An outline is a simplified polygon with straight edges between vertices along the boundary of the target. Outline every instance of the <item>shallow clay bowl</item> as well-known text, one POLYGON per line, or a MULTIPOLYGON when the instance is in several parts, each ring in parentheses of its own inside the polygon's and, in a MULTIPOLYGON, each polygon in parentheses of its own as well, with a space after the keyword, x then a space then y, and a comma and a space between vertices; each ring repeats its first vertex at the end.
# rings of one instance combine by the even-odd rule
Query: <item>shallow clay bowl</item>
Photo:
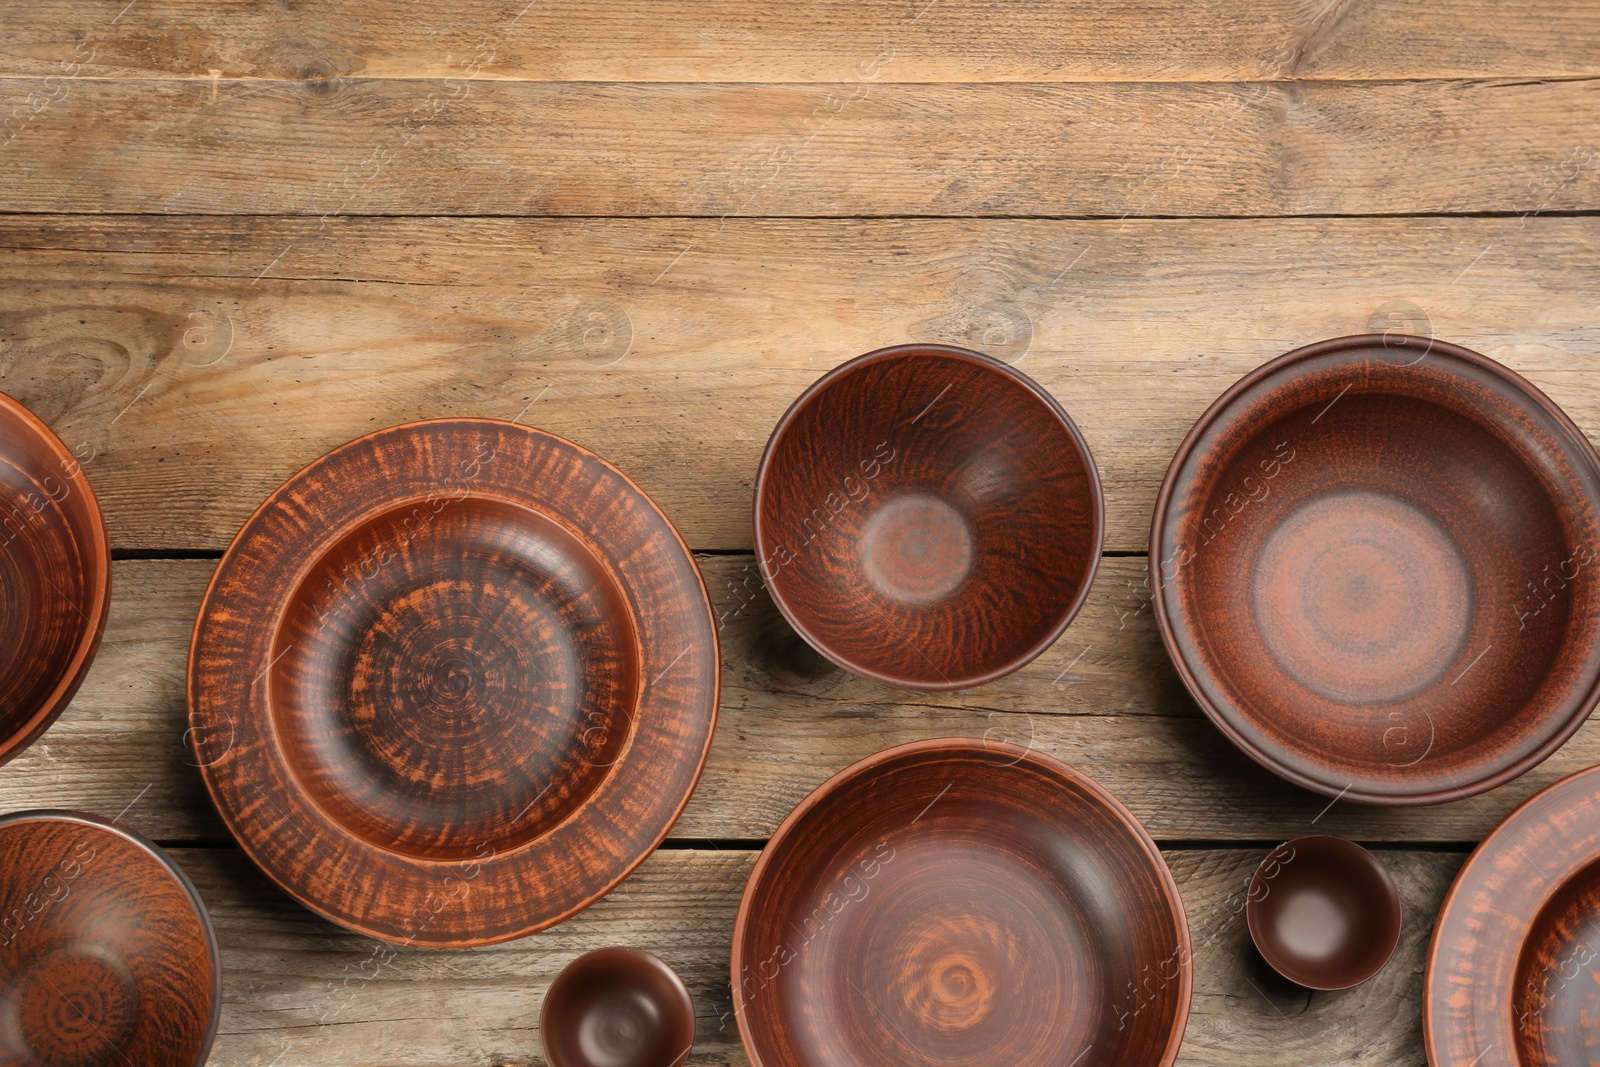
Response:
POLYGON ((1600 768, 1587 769, 1555 783, 1519 806, 1483 841, 1457 875, 1435 923, 1424 983, 1423 1022, 1428 1061, 1438 1067, 1468 1063, 1587 1067, 1600 1057, 1600 1035, 1593 1022, 1600 1013, 1600 768))
POLYGON ((90 666, 103 632, 110 596, 110 548, 100 509, 78 462, 47 426, 10 397, 0 393, 0 764, 10 759, 40 736, 67 706, 90 666))
POLYGON ((549 926, 585 907, 616 884, 663 839, 697 782, 712 737, 718 694, 718 638, 696 564, 671 525, 643 492, 607 462, 570 442, 530 428, 491 420, 438 420, 383 430, 335 450, 290 479, 248 520, 219 565, 196 622, 189 667, 190 742, 217 809, 247 852, 281 886, 316 912, 372 936, 404 944, 462 946, 506 940, 549 926))
POLYGON ((1223 732, 1258 762, 1300 786, 1356 802, 1399 805, 1450 801, 1500 785, 1542 761, 1580 726, 1600 695, 1600 461, 1586 438, 1546 396, 1500 364, 1455 345, 1419 338, 1373 335, 1320 342, 1265 364, 1224 393, 1191 430, 1172 462, 1155 507, 1150 560, 1156 615, 1166 646, 1192 695, 1223 732))
POLYGON ((1393 955, 1401 932, 1401 903, 1394 882, 1379 860, 1360 845, 1338 837, 1312 836, 1290 841, 1269 854, 1253 875, 1246 900, 1247 921, 1251 937, 1266 962, 1285 978, 1313 990, 1339 990, 1354 987, 1376 975, 1393 955))
POLYGON ((196 890, 168 855, 139 834, 98 816, 66 811, 33 811, 0 816, 0 975, 4 976, 0 1008, 0 1062, 21 1067, 189 1067, 205 1063, 217 1026, 221 1002, 220 963, 212 927, 196 890))
POLYGON ((1024 665, 1053 643, 1081 607, 1096 569, 1103 536, 1103 505, 1098 476, 1087 446, 1069 416, 1041 386, 1002 363, 966 349, 910 344, 869 353, 834 369, 809 388, 779 421, 762 457, 755 490, 755 543, 764 581, 788 622, 819 652, 849 671, 896 687, 931 690, 966 688, 993 680, 1024 665))
POLYGON ((540 1039, 549 1067, 682 1067, 686 1062, 694 1040, 695 1020, 692 999, 678 975, 655 955, 635 948, 613 947, 588 952, 567 965, 547 990, 540 1014, 540 1039))
POLYGON ((733 1003, 746 1049, 755 1067, 819 1067, 836 1064, 1005 1064, 1009 1067, 1152 1067, 1174 1063, 1188 1016, 1192 976, 1187 925, 1174 881, 1147 833, 1119 802, 1092 780, 1050 757, 1012 745, 952 737, 889 748, 839 773, 806 798, 780 826, 751 873, 736 919, 732 953, 733 1003))

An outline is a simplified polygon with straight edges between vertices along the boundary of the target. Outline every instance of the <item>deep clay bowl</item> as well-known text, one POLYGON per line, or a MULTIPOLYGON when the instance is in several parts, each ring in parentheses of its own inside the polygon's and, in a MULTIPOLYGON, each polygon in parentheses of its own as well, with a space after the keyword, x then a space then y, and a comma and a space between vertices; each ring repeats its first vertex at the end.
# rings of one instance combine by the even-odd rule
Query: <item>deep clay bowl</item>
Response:
POLYGON ((6 762, 39 737, 60 714, 77 690, 99 646, 109 605, 111 564, 109 543, 99 506, 77 460, 45 424, 10 397, 0 393, 0 651, 0 763, 6 762))
POLYGON ((695 1034, 694 1004, 683 982, 667 964, 651 953, 628 947, 608 947, 580 955, 565 968, 547 990, 540 1013, 540 1039, 549 1067, 680 1067, 687 1062, 695 1034))
POLYGON ((754 540, 764 580, 782 614, 815 649, 845 669, 892 686, 929 690, 968 688, 993 680, 1026 664, 1056 640, 1086 599, 1103 540, 1103 504, 1097 472, 1084 440, 1062 407, 1034 381, 994 359, 962 349, 933 345, 908 345, 871 352, 832 370, 803 393, 776 426, 762 458, 755 488, 754 540))
POLYGON ((1361 984, 1376 975, 1390 959, 1400 939, 1402 911, 1398 891, 1387 870, 1373 854, 1354 842, 1331 836, 1309 836, 1290 841, 1269 853, 1251 878, 1246 905, 1247 922, 1252 939, 1266 962, 1288 980, 1315 990, 1342 990, 1361 984))
POLYGON ((804 800, 782 823, 752 871, 736 919, 732 952, 733 1004, 753 1067, 816 1067, 843 1063, 924 1065, 1005 1064, 1009 1067, 1152 1067, 1175 1062, 1188 1014, 1192 977, 1188 930, 1176 885, 1149 836, 1120 803, 1095 782, 1052 758, 1009 744, 954 738, 911 743, 881 752, 835 775, 804 800))
POLYGON ((507 940, 551 925, 593 902, 654 850, 688 800, 707 755, 718 703, 718 645, 708 599, 693 559, 669 522, 642 491, 604 460, 551 434, 493 420, 439 420, 386 429, 336 449, 289 480, 246 523, 219 566, 195 624, 189 679, 191 743, 212 798, 241 845, 285 889, 319 914, 375 937, 404 944, 460 946, 507 940))
POLYGON ((1587 439, 1547 397, 1502 365, 1458 346, 1419 338, 1373 335, 1319 342, 1269 362, 1234 385, 1197 421, 1172 462, 1158 499, 1151 537, 1151 581, 1161 634, 1182 678, 1206 714, 1246 753, 1296 785, 1372 805, 1451 801, 1505 783, 1547 757, 1582 724, 1600 696, 1600 465, 1587 439))
POLYGON ((1445 899, 1435 926, 1424 982, 1423 1025, 1429 1063, 1441 1065, 1472 1062, 1551 1067, 1587 1067, 1600 1057, 1600 1036, 1594 1021, 1600 1014, 1600 768, 1589 768, 1548 787, 1517 808, 1486 838, 1462 868, 1445 899))
POLYGON ((206 1061, 217 1027, 221 1000, 221 967, 212 926, 194 886, 165 853, 136 832, 98 816, 66 811, 31 811, 0 817, 0 1002, 0 1062, 25 1067, 196 1067, 206 1061))

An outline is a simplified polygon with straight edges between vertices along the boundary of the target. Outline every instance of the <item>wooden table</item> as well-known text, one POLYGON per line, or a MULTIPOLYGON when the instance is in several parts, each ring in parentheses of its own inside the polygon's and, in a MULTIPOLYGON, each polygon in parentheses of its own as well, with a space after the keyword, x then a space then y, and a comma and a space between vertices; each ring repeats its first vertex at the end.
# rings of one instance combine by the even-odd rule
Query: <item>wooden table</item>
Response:
POLYGON ((1149 511, 1169 456, 1206 404, 1250 367, 1314 338, 1385 329, 1442 336, 1489 354, 1531 378, 1594 436, 1600 411, 1600 4, 1583 0, 1257 0, 1249 5, 1152 0, 813 0, 805 4, 727 0, 484 0, 302 5, 282 0, 2 0, 0 16, 0 386, 42 415, 80 456, 103 505, 116 554, 111 622, 87 684, 50 733, 0 773, 0 810, 65 806, 118 815, 174 851, 211 907, 226 970, 215 1065, 503 1065, 540 1063, 536 1015, 546 984, 576 952, 619 942, 653 949, 683 973, 700 1012, 695 1064, 746 1064, 730 1010, 729 937, 738 897, 758 849, 785 813, 831 772, 892 743, 953 733, 1024 741, 1090 772, 1122 798, 1161 844, 1182 888, 1196 947, 1196 981, 1183 1064, 1419 1064, 1423 958, 1434 912, 1467 850, 1524 796, 1600 758, 1600 728, 1588 726, 1544 766, 1494 793, 1438 808, 1382 812, 1300 792, 1263 772, 1229 745, 1185 695, 1154 632, 1144 580, 1149 511), (605 454, 655 497, 695 548, 723 623, 724 706, 708 770, 671 840, 603 902, 550 932, 482 951, 383 953, 289 902, 235 848, 205 797, 183 739, 186 644, 203 587, 234 531, 271 488, 322 452, 371 428, 446 414, 523 418, 605 454), (1089 606, 1053 649, 1018 674, 971 692, 926 697, 884 689, 831 668, 786 628, 753 576, 749 510, 755 463, 773 422, 808 382, 854 353, 915 338, 968 344, 1010 359, 1058 396, 1085 432, 1105 479, 1108 548, 1089 606), (1310 995, 1274 978, 1250 949, 1238 903, 1248 872, 1271 844, 1314 830, 1371 842, 1396 876, 1407 909, 1401 950, 1378 979, 1352 992, 1310 995))

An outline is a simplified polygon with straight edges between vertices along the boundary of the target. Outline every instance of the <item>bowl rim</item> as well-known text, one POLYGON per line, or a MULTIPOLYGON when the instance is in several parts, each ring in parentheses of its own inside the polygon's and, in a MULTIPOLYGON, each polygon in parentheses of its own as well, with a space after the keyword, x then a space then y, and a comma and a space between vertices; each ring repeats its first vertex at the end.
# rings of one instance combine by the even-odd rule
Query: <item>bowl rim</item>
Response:
POLYGON ((162 865, 187 896, 202 926, 212 969, 210 1019, 199 1050, 193 1062, 193 1067, 202 1067, 207 1061, 219 1028, 222 993, 222 969, 218 939, 206 905, 193 882, 169 854, 140 832, 119 821, 81 810, 44 808, 19 811, 0 815, 0 828, 30 822, 73 823, 120 837, 162 865))
POLYGON ((1337 991, 1354 988, 1372 979, 1386 967, 1397 950, 1404 930, 1404 906, 1392 876, 1373 851, 1353 840, 1335 835, 1311 834, 1287 840, 1270 851, 1253 870, 1246 899, 1246 920, 1251 940, 1263 960, 1279 975, 1303 988, 1320 991, 1337 991), (1379 873, 1387 890, 1386 901, 1392 904, 1392 912, 1396 918, 1395 936, 1382 958, 1354 981, 1338 983, 1311 981, 1288 973, 1280 966, 1275 953, 1271 953, 1264 947, 1259 922, 1260 902, 1265 896, 1257 898, 1253 890, 1258 881, 1265 880, 1262 873, 1281 849, 1304 845, 1310 842, 1327 842, 1354 858, 1359 854, 1358 862, 1379 873))
MULTIPOLYGON (((700 565, 670 517, 632 478, 598 453, 547 430, 511 420, 468 416, 448 416, 404 422, 368 431, 312 458, 271 491, 243 522, 218 561, 201 598, 191 632, 185 670, 185 736, 212 805, 245 855, 281 890, 312 913, 343 928, 388 943, 428 949, 470 948, 513 941, 559 924, 590 907, 613 890, 661 847, 692 798, 702 778, 715 736, 721 703, 721 643, 715 613, 700 565), (216 784, 194 738, 196 702, 193 669, 203 624, 226 563, 259 517, 278 502, 287 488, 336 454, 383 435, 447 424, 472 426, 487 430, 508 428, 544 438, 597 461, 633 489, 661 521, 690 565, 700 596, 696 603, 705 608, 711 645, 708 655, 719 667, 712 672, 705 738, 683 796, 677 800, 656 838, 608 882, 560 914, 513 931, 492 936, 438 940, 400 940, 384 932, 334 914, 306 896, 258 858, 255 850, 234 826, 231 810, 221 803, 216 784)), ((455 867, 460 861, 443 858, 408 857, 417 866, 455 867)), ((534 838, 518 846, 517 852, 540 839, 534 838)))
POLYGON ((685 983, 675 969, 653 952, 633 946, 621 945, 609 945, 583 952, 568 962, 546 988, 540 1007, 538 1021, 540 1047, 550 1067, 578 1067, 578 1065, 562 1065, 556 1063, 546 1039, 547 1023, 552 994, 569 974, 576 971, 585 963, 605 962, 594 957, 633 959, 652 969, 667 979, 674 1005, 685 1010, 690 1033, 690 1045, 679 1055, 663 1067, 681 1067, 692 1050, 697 1029, 693 999, 685 983))
POLYGON ((1215 726, 1243 753, 1261 766, 1293 784, 1316 793, 1366 805, 1388 807, 1432 805, 1467 798, 1510 782, 1547 759, 1579 730, 1600 699, 1600 679, 1568 718, 1529 754, 1463 784, 1424 791, 1375 792, 1348 786, 1343 790, 1293 768, 1246 738, 1233 721, 1238 712, 1231 702, 1217 700, 1198 682, 1171 629, 1171 614, 1177 610, 1165 594, 1161 569, 1162 531, 1174 493, 1177 474, 1224 411, 1244 393, 1296 363, 1341 350, 1382 346, 1387 349, 1422 349, 1423 357, 1434 351, 1469 364, 1501 380, 1549 416, 1600 479, 1600 453, 1567 414, 1530 381, 1498 361, 1451 342, 1411 335, 1385 333, 1341 336, 1313 342, 1266 361, 1238 379, 1205 409, 1181 442, 1164 474, 1152 516, 1147 551, 1147 569, 1154 615, 1167 655, 1191 696, 1215 726))
POLYGON ((959 736, 946 736, 903 743, 880 750, 837 771, 809 792, 782 821, 762 849, 742 891, 733 931, 730 966, 733 983, 732 1003, 742 1042, 753 1067, 768 1067, 750 1033, 746 1007, 738 989, 744 943, 753 919, 753 899, 756 889, 775 860, 776 853, 810 812, 849 782, 904 757, 926 754, 963 755, 982 753, 1012 757, 1003 767, 1010 767, 1026 761, 1042 772, 1066 779, 1089 794, 1132 835, 1142 856, 1152 865, 1178 935, 1176 952, 1179 962, 1177 1012, 1170 1025, 1167 1044, 1157 1067, 1172 1067, 1180 1051, 1192 1005, 1194 961, 1187 915, 1175 877, 1146 828, 1116 796, 1091 776, 1040 750, 1008 742, 959 736))
POLYGON ((1022 371, 987 354, 953 345, 929 342, 900 344, 876 349, 838 364, 809 385, 789 406, 771 431, 758 465, 752 503, 752 531, 757 575, 788 624, 814 649, 837 666, 859 676, 881 684, 912 691, 949 691, 975 688, 1002 678, 1025 666, 1055 644, 1086 603, 1098 571, 1105 540, 1105 504, 1100 475, 1086 439, 1059 401, 1046 389, 1022 371), (1088 566, 1079 590, 1050 631, 1029 648, 1000 665, 982 672, 937 682, 913 680, 863 666, 824 642, 802 623, 765 566, 768 550, 762 527, 761 516, 775 448, 801 411, 839 380, 875 362, 920 355, 954 358, 1010 378, 1038 398, 1064 429, 1085 466, 1088 477, 1094 533, 1088 566))
POLYGON ((84 546, 86 562, 91 562, 87 628, 76 640, 72 657, 50 694, 37 705, 33 712, 17 730, 0 740, 0 765, 8 762, 37 740, 55 721, 70 703, 87 674, 100 646, 109 616, 112 562, 109 537, 103 513, 83 466, 48 425, 18 400, 0 391, 0 416, 9 415, 16 418, 54 454, 64 472, 76 468, 77 476, 69 479, 80 487, 88 508, 91 543, 84 546))

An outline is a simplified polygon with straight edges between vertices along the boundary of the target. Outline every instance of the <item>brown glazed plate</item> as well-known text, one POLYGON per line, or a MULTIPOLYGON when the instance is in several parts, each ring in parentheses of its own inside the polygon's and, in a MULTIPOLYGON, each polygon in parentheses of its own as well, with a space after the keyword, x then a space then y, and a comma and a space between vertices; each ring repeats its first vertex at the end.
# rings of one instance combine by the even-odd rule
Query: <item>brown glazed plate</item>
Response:
POLYGON ((1154 844, 1132 815, 1095 781, 1050 757, 1013 745, 950 737, 894 747, 847 768, 816 789, 783 821, 751 873, 738 911, 732 949, 733 1004, 753 1067, 822 1067, 835 1064, 951 1065, 1004 1064, 1008 1067, 1155 1067, 1175 1062, 1187 1019, 1192 981, 1189 933, 1176 885, 1154 844))
POLYGON ((1040 385, 997 360, 960 348, 918 343, 871 352, 833 369, 804 392, 776 425, 760 463, 754 497, 754 541, 763 579, 785 619, 819 652, 847 670, 886 684, 919 691, 969 688, 999 678, 1032 660, 1057 639, 1086 600, 1102 548, 1104 512, 1098 475, 1085 441, 1065 411, 1040 385))
POLYGON ((1423 1018, 1427 1056, 1432 1067, 1460 1067, 1519 1064, 1546 1067, 1586 1067, 1600 1059, 1600 924, 1600 768, 1590 768, 1546 788, 1513 811, 1473 853, 1452 884, 1435 925, 1424 983, 1423 1018))
POLYGON ((85 676, 101 639, 109 606, 111 563, 109 542, 99 506, 78 461, 44 423, 12 398, 0 392, 0 651, 0 764, 11 759, 40 736, 68 704, 85 676))
POLYGON ((641 490, 607 462, 568 441, 528 427, 493 420, 451 419, 403 425, 362 437, 318 459, 279 488, 244 525, 219 565, 198 614, 188 666, 190 741, 210 795, 239 843, 272 879, 313 911, 370 936, 406 945, 465 946, 503 941, 543 929, 588 906, 620 881, 662 841, 697 783, 713 735, 719 687, 717 635, 701 575, 672 525, 641 490))
POLYGON ((221 968, 215 936, 203 904, 191 882, 161 849, 126 827, 94 815, 65 811, 30 811, 0 817, 0 992, 0 1062, 19 1067, 197 1067, 206 1061, 217 1028, 221 1001, 221 968))
POLYGON ((1537 388, 1495 361, 1445 341, 1372 334, 1316 343, 1264 364, 1224 393, 1191 429, 1170 466, 1154 511, 1150 563, 1156 618, 1178 672, 1203 710, 1244 752, 1293 783, 1332 796, 1370 804, 1425 804, 1453 800, 1503 784, 1544 760, 1581 725, 1600 697, 1600 459, 1579 429, 1537 388))

